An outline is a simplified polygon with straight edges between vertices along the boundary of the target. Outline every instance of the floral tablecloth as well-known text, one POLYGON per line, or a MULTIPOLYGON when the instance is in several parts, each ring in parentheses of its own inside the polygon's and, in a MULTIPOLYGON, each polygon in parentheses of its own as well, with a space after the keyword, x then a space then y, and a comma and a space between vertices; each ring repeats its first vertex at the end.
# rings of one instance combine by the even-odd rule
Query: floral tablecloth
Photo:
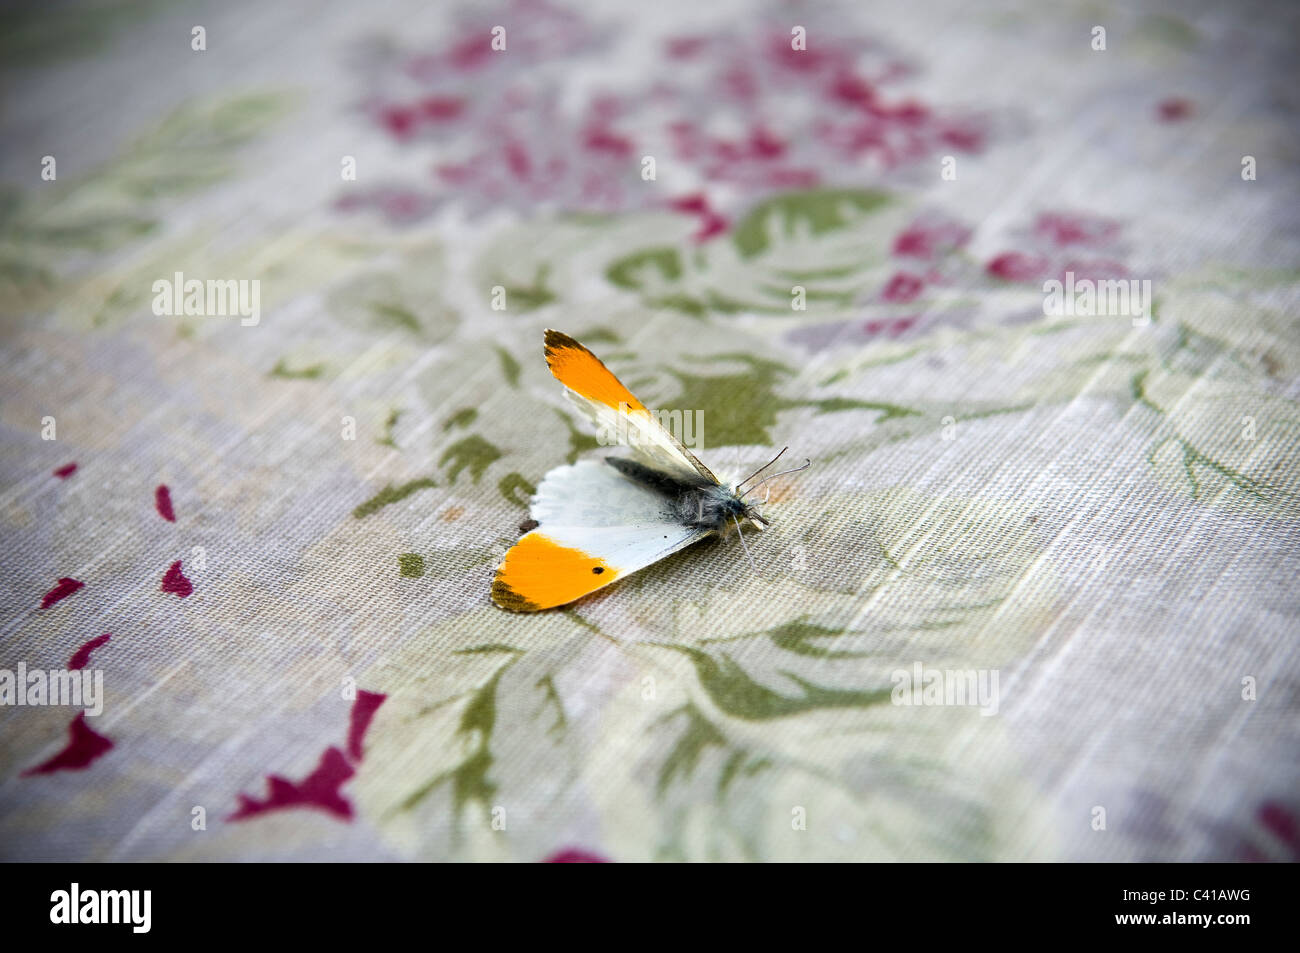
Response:
POLYGON ((4 380, 0 439, 3 629, 0 644, 0 853, 6 859, 284 860, 1300 859, 1300 222, 1296 5, 994 2, 826 3, 167 4, 121 0, 6 11, 0 252, 4 380), (491 576, 547 470, 603 452, 541 360, 545 327, 568 332, 599 354, 648 405, 693 414, 709 465, 739 475, 783 448, 812 468, 772 483, 767 532, 699 545, 561 610, 518 616, 489 603, 491 576), (59 672, 96 695, 51 705, 59 672), (225 300, 188 291, 221 281, 225 300))

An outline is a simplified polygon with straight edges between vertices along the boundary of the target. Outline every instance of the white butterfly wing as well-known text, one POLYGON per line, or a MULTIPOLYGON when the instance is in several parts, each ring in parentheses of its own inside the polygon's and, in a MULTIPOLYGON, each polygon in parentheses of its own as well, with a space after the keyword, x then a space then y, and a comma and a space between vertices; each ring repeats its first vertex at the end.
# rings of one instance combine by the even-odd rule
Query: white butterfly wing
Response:
POLYGON ((603 462, 589 460, 550 471, 539 486, 529 513, 540 524, 516 542, 497 569, 491 593, 497 605, 517 611, 533 611, 568 603, 643 568, 709 535, 709 530, 683 526, 669 511, 663 496, 630 480, 603 462))

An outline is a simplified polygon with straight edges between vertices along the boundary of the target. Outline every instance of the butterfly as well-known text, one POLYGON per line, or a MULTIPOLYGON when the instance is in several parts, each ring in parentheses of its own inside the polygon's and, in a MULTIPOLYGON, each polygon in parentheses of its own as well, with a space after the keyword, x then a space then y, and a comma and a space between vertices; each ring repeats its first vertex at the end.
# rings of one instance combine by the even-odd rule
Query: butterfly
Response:
POLYGON ((622 433, 633 450, 632 457, 611 456, 555 468, 544 477, 531 501, 530 518, 520 527, 527 530, 498 565, 490 592, 495 605, 515 612, 535 611, 567 604, 712 535, 740 534, 743 521, 763 530, 769 523, 747 497, 763 482, 812 464, 776 473, 745 489, 745 485, 777 461, 785 450, 744 480, 730 485, 719 480, 618 379, 590 350, 568 335, 547 328, 544 337, 545 358, 553 375, 566 387, 566 395, 605 433, 622 433))

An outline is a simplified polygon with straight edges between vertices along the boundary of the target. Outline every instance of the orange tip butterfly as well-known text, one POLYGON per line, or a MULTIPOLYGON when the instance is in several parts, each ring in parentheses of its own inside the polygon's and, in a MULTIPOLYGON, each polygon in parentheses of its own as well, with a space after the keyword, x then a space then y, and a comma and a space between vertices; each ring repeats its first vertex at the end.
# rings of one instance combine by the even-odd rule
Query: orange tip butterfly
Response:
POLYGON ((545 476, 531 502, 529 529, 505 555, 496 572, 490 595, 497 606, 524 613, 564 605, 658 561, 710 535, 739 534, 744 520, 762 530, 768 523, 748 497, 759 485, 777 476, 807 468, 811 463, 767 477, 745 490, 745 484, 772 465, 784 451, 738 484, 723 483, 650 412, 591 351, 570 336, 548 328, 545 332, 545 356, 551 372, 565 386, 567 395, 603 432, 627 434, 634 456, 586 460, 553 469, 545 476))

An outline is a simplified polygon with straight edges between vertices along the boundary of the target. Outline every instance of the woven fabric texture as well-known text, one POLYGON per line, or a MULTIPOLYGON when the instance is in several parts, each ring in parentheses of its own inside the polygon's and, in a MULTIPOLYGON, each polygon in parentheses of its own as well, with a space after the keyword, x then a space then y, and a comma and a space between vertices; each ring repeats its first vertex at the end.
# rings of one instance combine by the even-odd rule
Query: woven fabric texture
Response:
POLYGON ((5 860, 1300 860, 1300 225, 1296 49, 1300 8, 1290 4, 780 3, 160 4, 139 0, 9 14, 0 247, 4 379, 1 414, 0 852, 5 860), (675 412, 715 471, 741 476, 780 450, 812 467, 769 483, 766 532, 701 543, 562 610, 513 615, 490 604, 491 577, 548 470, 608 452, 564 398, 541 356, 544 328, 567 332, 594 350, 649 407, 675 412), (50 704, 57 672, 103 688, 91 704, 50 704))

